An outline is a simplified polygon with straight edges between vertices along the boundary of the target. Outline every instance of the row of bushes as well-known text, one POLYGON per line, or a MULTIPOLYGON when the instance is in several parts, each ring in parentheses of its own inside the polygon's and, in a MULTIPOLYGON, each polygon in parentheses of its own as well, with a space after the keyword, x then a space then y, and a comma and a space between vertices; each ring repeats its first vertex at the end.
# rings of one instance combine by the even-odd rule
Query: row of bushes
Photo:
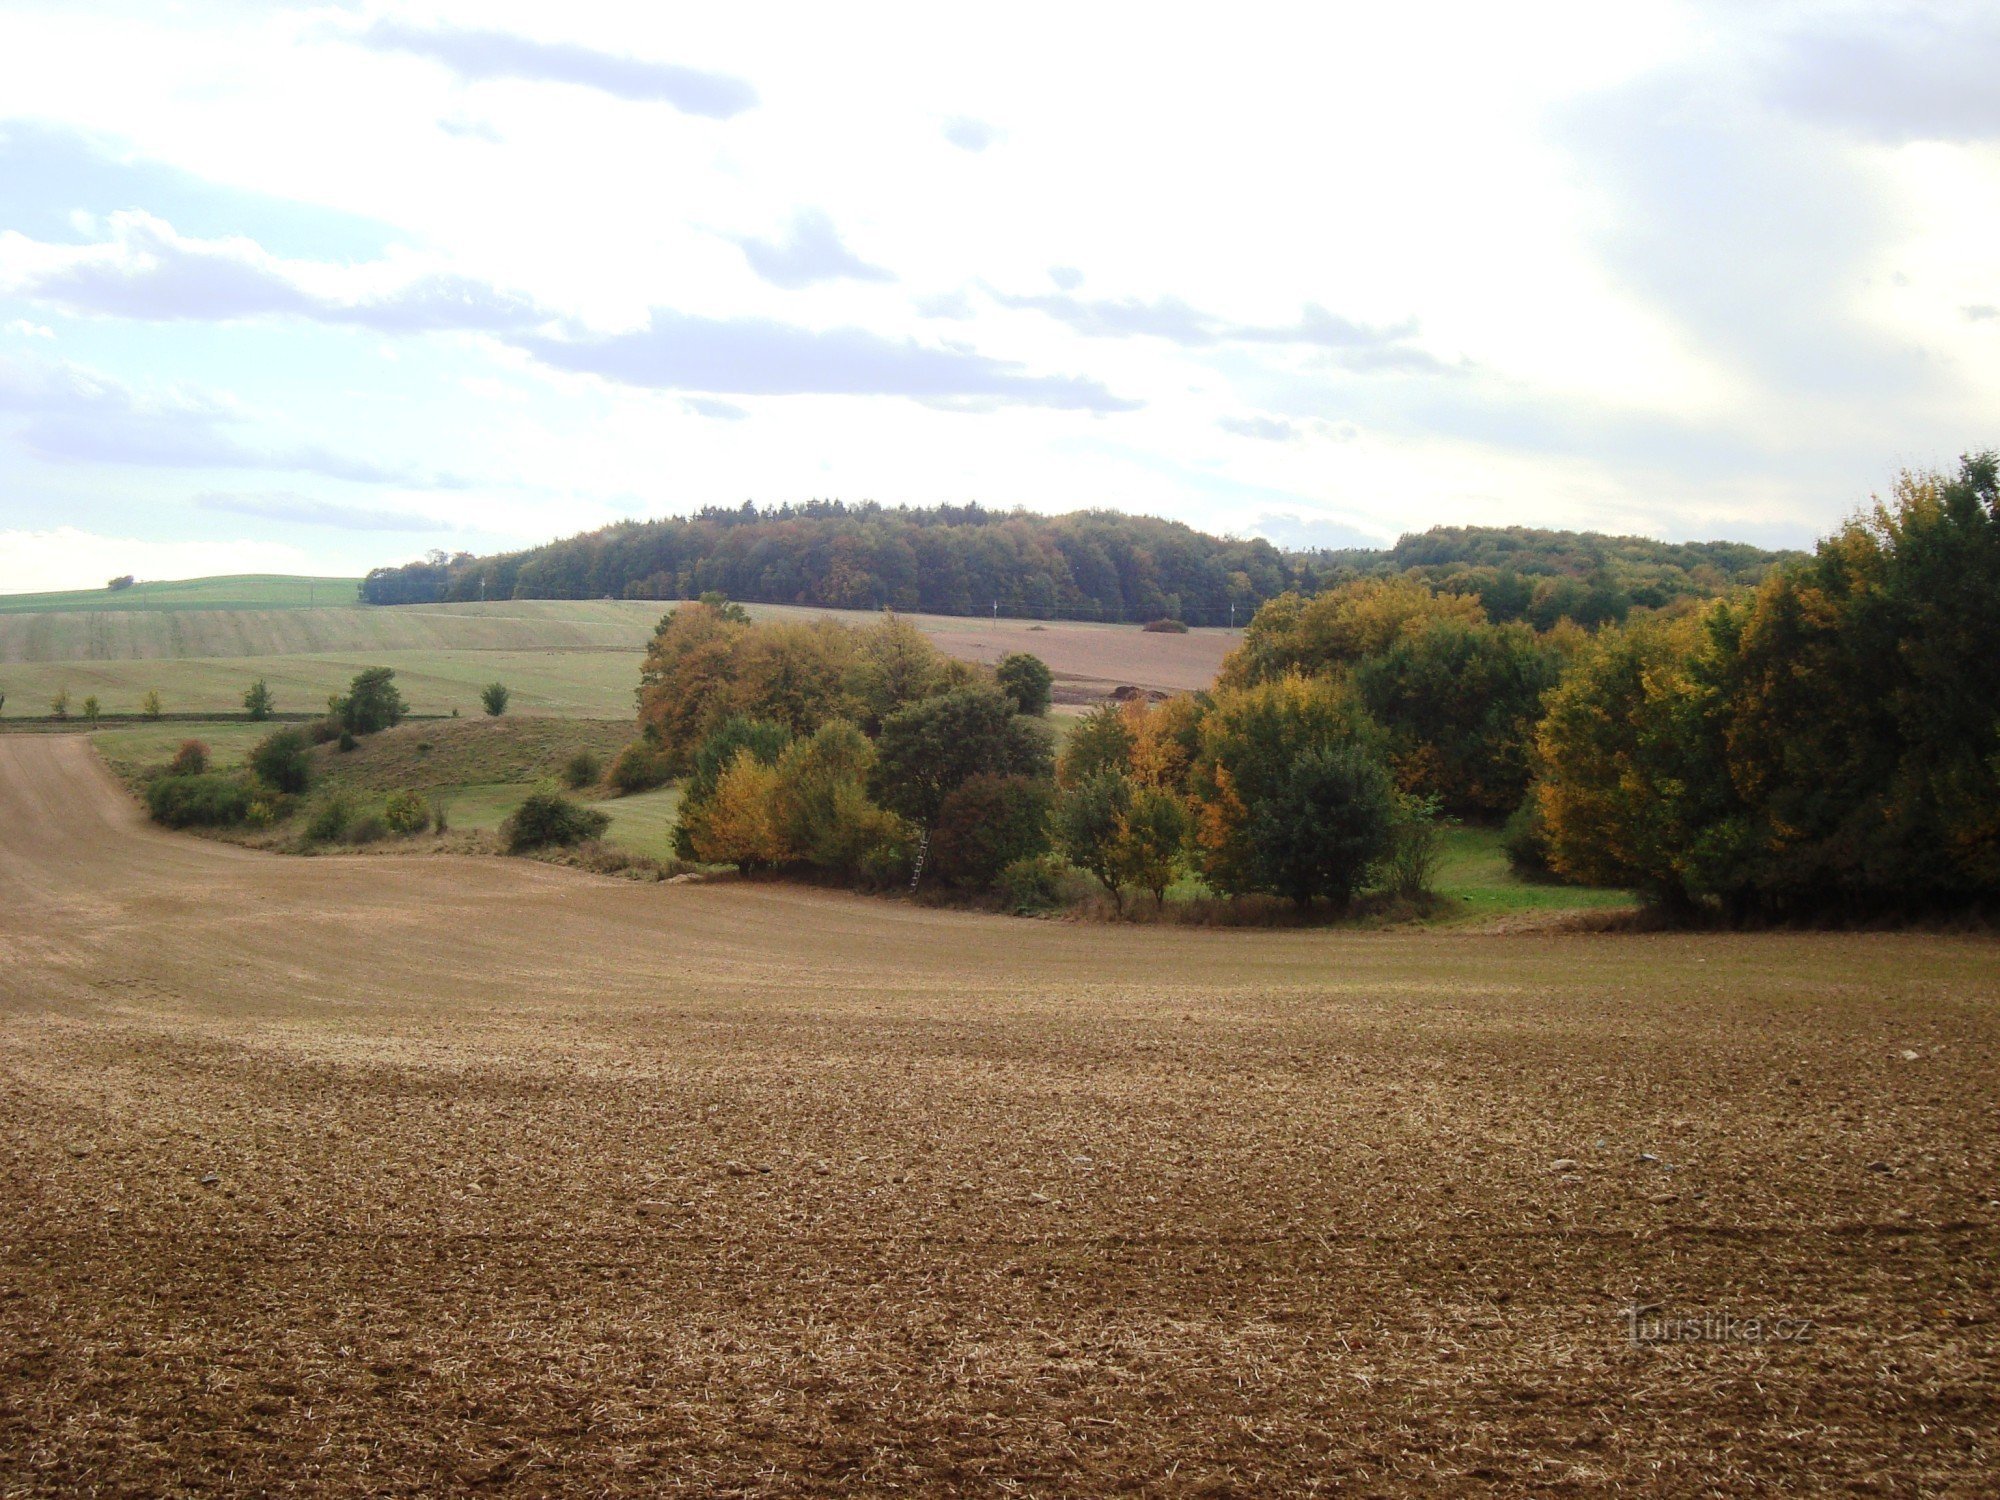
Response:
POLYGON ((687 606, 692 624, 662 626, 649 659, 645 751, 669 765, 681 737, 729 709, 683 756, 687 774, 675 849, 683 858, 755 869, 806 867, 867 887, 904 883, 919 872, 959 889, 996 891, 1011 904, 1033 905, 1060 881, 1057 859, 1096 878, 1121 907, 1127 890, 1149 890, 1156 898, 1190 872, 1227 896, 1261 892, 1341 908, 1371 884, 1421 890, 1437 864, 1437 801, 1396 787, 1389 739, 1348 684, 1290 674, 1205 695, 1104 706, 1076 728, 1058 768, 1045 723, 1022 708, 1046 705, 1047 668, 1030 656, 1011 658, 991 679, 948 685, 960 674, 936 675, 894 619, 865 632, 834 624, 806 629, 732 621, 711 606, 687 606), (878 682, 882 660, 919 666, 901 679, 915 687, 875 723, 837 711, 869 697, 854 685, 878 682))

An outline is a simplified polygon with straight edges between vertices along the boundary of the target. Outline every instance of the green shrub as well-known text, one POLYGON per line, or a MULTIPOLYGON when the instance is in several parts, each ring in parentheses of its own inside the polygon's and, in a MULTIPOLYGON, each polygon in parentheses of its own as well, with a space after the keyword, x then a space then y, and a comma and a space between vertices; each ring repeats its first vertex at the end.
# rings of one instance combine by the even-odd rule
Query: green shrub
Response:
POLYGON ((298 729, 279 729, 265 738, 249 753, 248 764, 260 781, 281 793, 296 794, 306 791, 310 775, 310 765, 304 736, 298 729))
POLYGON ((565 785, 574 790, 581 790, 596 783, 601 775, 601 764, 597 756, 589 750, 579 750, 564 763, 562 775, 565 785))
MULTIPOLYGON (((883 890, 905 886, 909 883, 914 867, 914 844, 901 833, 869 846, 861 852, 855 863, 854 877, 866 889, 883 890)), ((899 831, 907 828, 899 822, 894 825, 899 831)))
POLYGON ((310 743, 315 746, 337 741, 343 732, 339 719, 329 715, 311 722, 304 729, 310 743))
POLYGON ((441 799, 434 802, 431 807, 431 819, 433 831, 438 834, 443 834, 449 831, 448 811, 447 804, 441 799))
POLYGON ((376 842, 387 836, 389 831, 382 817, 369 812, 348 824, 346 835, 348 843, 356 845, 364 845, 376 842))
POLYGON ((147 801, 150 815, 165 826, 177 828, 192 826, 229 826, 242 822, 247 814, 250 800, 246 789, 236 778, 220 774, 207 773, 194 775, 170 775, 157 778, 147 788, 147 801))
POLYGON ((1410 899, 1432 894, 1444 855, 1444 823, 1439 814, 1439 799, 1434 796, 1423 797, 1398 793, 1392 824, 1392 844, 1381 870, 1383 882, 1393 893, 1410 899))
POLYGON ((503 715, 506 711, 510 697, 510 690, 503 684, 496 681, 485 686, 481 691, 481 701, 487 715, 497 717, 503 715))
POLYGON ((1507 820, 1502 831, 1502 848, 1514 873, 1524 879, 1551 881, 1557 878, 1549 860, 1549 847, 1538 796, 1532 787, 1528 794, 1507 820))
POLYGON ((329 707, 344 729, 355 735, 371 734, 395 726, 407 711, 407 705, 394 684, 394 670, 385 666, 365 669, 353 677, 348 694, 330 700, 329 707))
POLYGON ((149 689, 144 695, 141 701, 141 714, 145 719, 156 721, 162 718, 164 710, 160 694, 156 689, 149 689))
POLYGON ((84 717, 90 724, 95 725, 101 714, 101 705, 99 700, 94 694, 85 698, 82 705, 82 712, 84 717))
POLYGON ((650 790, 665 784, 670 779, 667 758, 662 752, 644 740, 636 740, 623 747, 613 759, 606 774, 606 780, 612 789, 622 795, 650 790))
POLYGON ((601 811, 586 808, 552 791, 533 792, 501 825, 500 833, 508 852, 513 853, 550 845, 572 845, 601 835, 608 826, 610 818, 601 811))
POLYGON ((429 827, 432 819, 431 808, 420 794, 412 790, 405 789, 394 792, 387 799, 381 817, 388 831, 399 836, 407 836, 422 833, 429 827))
POLYGON ((208 747, 202 742, 191 739, 183 742, 168 765, 167 774, 173 776, 191 776, 203 774, 208 770, 210 759, 208 747))
POLYGON ((325 797, 315 804, 308 815, 304 836, 311 843, 326 843, 338 840, 346 830, 352 817, 352 805, 344 795, 336 793, 325 797))
POLYGON ((1039 716, 1047 713, 1052 697, 1053 676, 1046 664, 1037 656, 1023 651, 1004 655, 996 665, 995 678, 999 687, 1013 699, 1019 712, 1039 716))
POLYGON ((274 709, 274 698, 265 680, 259 678, 244 694, 243 703, 249 719, 260 722, 269 718, 274 709))
POLYGON ((975 775, 946 796, 930 846, 930 863, 941 878, 959 886, 978 888, 988 887, 1005 866, 1047 852, 1050 843, 1049 820, 1052 788, 1048 782, 1017 776, 975 775))
POLYGON ((1000 871, 993 882, 993 890, 1005 908, 1017 914, 1030 914, 1058 909, 1069 902, 1073 871, 1062 859, 1050 853, 1014 860, 1000 871))
POLYGON ((1163 618, 1147 622, 1142 628, 1147 633, 1187 633, 1190 627, 1184 622, 1177 619, 1163 618))
POLYGON ((341 753, 348 753, 355 750, 358 742, 353 732, 343 727, 339 732, 337 742, 337 750, 341 753))

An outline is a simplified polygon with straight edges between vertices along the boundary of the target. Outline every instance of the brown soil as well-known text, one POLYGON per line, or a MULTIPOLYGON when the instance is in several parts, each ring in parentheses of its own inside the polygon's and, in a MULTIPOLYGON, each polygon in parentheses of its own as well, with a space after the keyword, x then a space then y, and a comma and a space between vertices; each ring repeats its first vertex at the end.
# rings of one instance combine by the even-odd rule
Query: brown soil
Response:
POLYGON ((2000 1357, 1994 1322, 2000 947, 1988 940, 1888 935, 1448 935, 1208 931, 1026 922, 775 886, 635 885, 536 864, 473 858, 290 860, 150 829, 79 738, 13 736, 0 755, 0 1493, 1276 1494, 1505 1491, 1993 1493, 2000 1357), (1631 1344, 1619 1311, 1637 1304, 1673 1318, 1811 1319, 1810 1339, 1631 1344))

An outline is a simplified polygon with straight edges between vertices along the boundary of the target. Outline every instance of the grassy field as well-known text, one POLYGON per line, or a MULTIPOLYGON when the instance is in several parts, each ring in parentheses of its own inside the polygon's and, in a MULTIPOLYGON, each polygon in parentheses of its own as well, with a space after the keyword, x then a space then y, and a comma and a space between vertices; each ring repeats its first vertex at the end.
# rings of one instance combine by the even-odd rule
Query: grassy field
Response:
POLYGON ((642 885, 524 861, 395 857, 288 859, 150 829, 77 738, 0 735, 0 1492, 89 1493, 948 1494, 1993 1493, 2000 1084, 2000 952, 1990 940, 1913 935, 1219 931, 1028 922, 754 882, 642 885), (1738 1331, 1669 1341, 1645 1330, 1728 1319, 1738 1331))
MULTIPOLYGON (((513 688, 515 713, 608 718, 631 717, 645 645, 668 605, 656 601, 590 601, 516 601, 435 606, 314 608, 159 604, 149 607, 0 612, 0 687, 8 716, 45 714, 50 697, 65 687, 76 701, 94 693, 109 713, 133 712, 147 691, 159 691, 169 711, 212 713, 236 710, 247 683, 262 675, 287 709, 314 709, 365 665, 393 666, 414 711, 476 713, 480 686, 497 679, 513 688)), ((1207 686, 1237 635, 1224 630, 1152 635, 1132 626, 911 616, 944 652, 988 664, 1012 649, 1040 654, 1055 674, 1058 698, 1073 704, 1096 700, 1123 683, 1175 692, 1207 686)), ((757 618, 814 617, 827 614, 865 624, 875 615, 753 604, 757 618)), ((84 597, 120 601, 137 590, 84 597)), ((202 580, 219 590, 233 580, 202 580)))
POLYGON ((0 615, 16 613, 187 610, 267 610, 357 604, 360 578, 307 577, 286 575, 234 575, 165 582, 142 582, 122 590, 101 589, 24 594, 0 595, 0 615))
POLYGON ((1437 885, 1438 894, 1463 905, 1460 920, 1501 918, 1516 914, 1546 911, 1603 909, 1633 905, 1635 897, 1626 891, 1524 881, 1513 872, 1502 846, 1502 835, 1499 829, 1461 826, 1448 830, 1437 885))

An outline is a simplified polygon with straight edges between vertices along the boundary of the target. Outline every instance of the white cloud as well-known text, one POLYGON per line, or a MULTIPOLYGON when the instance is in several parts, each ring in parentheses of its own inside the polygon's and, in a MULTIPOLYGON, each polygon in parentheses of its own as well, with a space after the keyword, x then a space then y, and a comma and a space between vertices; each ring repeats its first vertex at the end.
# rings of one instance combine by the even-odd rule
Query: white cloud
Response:
POLYGON ((782 43, 759 12, 434 0, 418 16, 198 5, 134 10, 110 52, 89 6, 15 7, 0 15, 0 95, 9 111, 159 169, 93 174, 87 152, 9 162, 0 320, 57 329, 131 399, 80 410, 14 407, 0 424, 0 477, 14 524, 66 521, 83 459, 108 460, 164 516, 189 513, 189 462, 354 464, 416 487, 430 474, 476 474, 482 487, 423 511, 537 540, 620 513, 810 495, 1138 508, 1242 530, 1258 515, 1332 516, 1363 529, 1488 520, 1717 534, 1778 526, 1799 540, 1837 520, 1893 469, 1992 441, 2000 384, 1990 247, 2000 235, 2000 171, 1979 78, 1996 32, 1975 8, 1691 4, 1251 8, 1204 29, 1163 26, 1140 7, 1028 5, 1000 29, 935 6, 865 30, 834 8, 788 13, 782 43), (238 402, 181 414, 156 387, 162 371, 238 402), (317 369, 391 336, 399 359, 317 369))

